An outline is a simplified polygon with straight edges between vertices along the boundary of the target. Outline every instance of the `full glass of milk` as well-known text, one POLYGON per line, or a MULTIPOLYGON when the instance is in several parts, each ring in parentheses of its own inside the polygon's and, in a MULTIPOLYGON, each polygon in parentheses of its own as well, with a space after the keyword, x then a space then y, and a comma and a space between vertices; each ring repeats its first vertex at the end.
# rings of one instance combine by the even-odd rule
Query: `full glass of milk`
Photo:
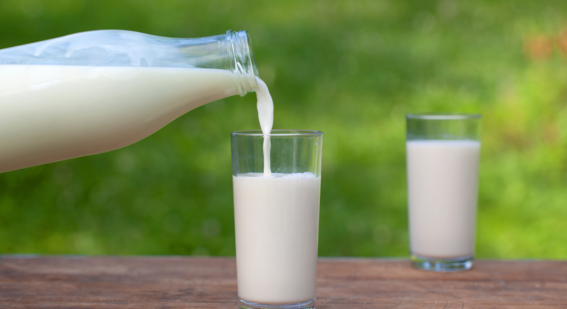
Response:
POLYGON ((315 298, 319 211, 321 176, 322 132, 316 131, 282 130, 272 130, 270 134, 264 134, 260 131, 239 131, 231 133, 235 222, 238 293, 241 308, 315 308, 315 298), (266 139, 270 148, 265 153, 266 139))
POLYGON ((473 262, 477 203, 478 171, 479 167, 481 115, 407 115, 407 135, 406 139, 409 215, 410 249, 414 267, 425 270, 450 272, 470 269, 473 262))

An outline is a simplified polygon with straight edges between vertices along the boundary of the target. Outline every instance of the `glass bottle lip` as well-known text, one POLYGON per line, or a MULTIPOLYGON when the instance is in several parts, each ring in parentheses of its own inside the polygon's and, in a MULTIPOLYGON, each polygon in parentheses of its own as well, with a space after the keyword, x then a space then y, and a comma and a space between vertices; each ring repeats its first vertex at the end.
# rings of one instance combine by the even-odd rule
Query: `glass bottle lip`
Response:
POLYGON ((251 65, 254 76, 259 77, 259 73, 257 68, 257 64, 253 47, 250 35, 248 33, 246 30, 242 30, 237 33, 242 39, 246 39, 247 44, 245 44, 246 48, 248 52, 247 53, 249 60, 249 62, 251 65))
MULTIPOLYGON (((314 130, 292 130, 280 129, 276 129, 271 131, 271 132, 268 136, 274 137, 283 136, 319 136, 323 135, 323 132, 314 130)), ((244 130, 238 131, 231 132, 231 136, 264 136, 261 130, 244 130)))
POLYGON ((239 95, 244 96, 246 93, 251 92, 258 88, 256 80, 259 76, 254 51, 252 46, 251 39, 246 30, 234 31, 228 30, 226 34, 226 39, 229 58, 231 59, 230 70, 233 74, 239 95))
POLYGON ((481 114, 461 114, 457 113, 453 114, 448 113, 446 114, 407 114, 406 119, 430 120, 462 120, 479 119, 483 118, 481 114))

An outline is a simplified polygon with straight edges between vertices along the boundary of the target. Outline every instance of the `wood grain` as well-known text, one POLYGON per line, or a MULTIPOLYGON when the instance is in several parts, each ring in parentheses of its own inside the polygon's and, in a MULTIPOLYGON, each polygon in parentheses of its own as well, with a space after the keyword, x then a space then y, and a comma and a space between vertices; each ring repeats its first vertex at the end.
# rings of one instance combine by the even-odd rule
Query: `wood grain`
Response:
MULTIPOLYGON (((233 258, 139 257, 38 257, 26 258, 9 256, 0 258, 0 308, 236 308, 237 292, 235 262, 233 258)), ((412 269, 408 260, 396 259, 320 259, 318 267, 317 296, 317 308, 536 308, 567 308, 567 262, 559 261, 477 261, 473 270, 459 273, 433 273, 412 269)))

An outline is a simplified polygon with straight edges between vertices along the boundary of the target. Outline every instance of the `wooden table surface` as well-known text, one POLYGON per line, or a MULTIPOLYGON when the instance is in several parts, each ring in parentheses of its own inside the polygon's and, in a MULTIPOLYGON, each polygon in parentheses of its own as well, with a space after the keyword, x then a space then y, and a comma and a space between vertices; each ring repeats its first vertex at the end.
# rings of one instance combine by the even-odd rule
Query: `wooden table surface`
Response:
MULTIPOLYGON (((235 258, 143 257, 29 257, 5 256, 0 259, 0 308, 236 308, 237 289, 235 263, 235 258)), ((330 259, 320 259, 318 266, 317 295, 317 308, 567 308, 567 262, 557 261, 476 261, 473 270, 457 273, 433 273, 412 269, 408 260, 400 259, 330 259)))

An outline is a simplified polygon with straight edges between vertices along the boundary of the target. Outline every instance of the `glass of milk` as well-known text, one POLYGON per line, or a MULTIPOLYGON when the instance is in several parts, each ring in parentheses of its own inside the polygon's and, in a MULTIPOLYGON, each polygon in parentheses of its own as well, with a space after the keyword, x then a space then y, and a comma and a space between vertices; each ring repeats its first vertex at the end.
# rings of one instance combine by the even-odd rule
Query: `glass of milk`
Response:
POLYGON ((315 301, 319 210, 321 175, 322 132, 316 131, 284 130, 275 130, 265 136, 261 131, 238 131, 231 134, 235 222, 238 293, 241 308, 314 308, 315 301), (264 160, 265 137, 269 142, 269 161, 264 160), (266 163, 271 165, 267 172, 263 167, 266 163))
POLYGON ((479 158, 481 145, 480 138, 481 115, 407 115, 407 135, 406 139, 409 215, 410 249, 414 267, 425 270, 447 272, 471 269, 474 254, 479 158))

